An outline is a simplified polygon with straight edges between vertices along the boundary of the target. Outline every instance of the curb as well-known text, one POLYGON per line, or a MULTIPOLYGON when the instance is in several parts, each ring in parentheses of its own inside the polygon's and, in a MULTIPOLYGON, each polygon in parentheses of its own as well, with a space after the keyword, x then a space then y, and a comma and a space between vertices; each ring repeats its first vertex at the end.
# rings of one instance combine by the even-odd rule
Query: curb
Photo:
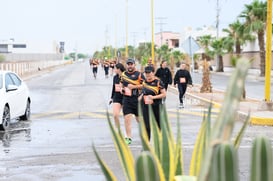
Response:
POLYGON ((250 123, 253 125, 270 126, 273 126, 273 117, 264 117, 253 115, 255 116, 251 116, 250 119, 250 123))

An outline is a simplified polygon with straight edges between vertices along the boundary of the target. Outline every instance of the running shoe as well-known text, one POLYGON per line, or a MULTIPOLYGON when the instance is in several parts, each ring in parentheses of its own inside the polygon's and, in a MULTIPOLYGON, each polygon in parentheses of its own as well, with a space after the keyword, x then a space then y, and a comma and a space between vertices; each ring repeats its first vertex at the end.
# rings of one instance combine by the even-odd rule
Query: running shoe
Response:
POLYGON ((130 145, 132 143, 132 139, 130 138, 125 138, 125 141, 127 145, 130 145))

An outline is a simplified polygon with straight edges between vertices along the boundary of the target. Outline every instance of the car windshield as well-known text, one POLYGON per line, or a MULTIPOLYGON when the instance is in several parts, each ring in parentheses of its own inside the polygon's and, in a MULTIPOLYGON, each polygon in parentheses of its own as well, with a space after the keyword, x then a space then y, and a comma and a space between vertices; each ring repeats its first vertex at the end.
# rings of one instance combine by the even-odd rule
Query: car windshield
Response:
POLYGON ((1 90, 3 86, 2 75, 3 74, 0 74, 0 88, 1 90))

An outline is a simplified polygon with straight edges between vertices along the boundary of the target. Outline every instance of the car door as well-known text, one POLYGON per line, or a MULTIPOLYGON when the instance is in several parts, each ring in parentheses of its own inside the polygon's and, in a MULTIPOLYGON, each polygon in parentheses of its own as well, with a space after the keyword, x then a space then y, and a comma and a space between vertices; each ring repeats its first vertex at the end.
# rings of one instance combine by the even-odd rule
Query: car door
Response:
POLYGON ((15 83, 12 78, 11 75, 11 73, 7 73, 5 77, 5 83, 6 93, 7 101, 10 107, 10 110, 11 118, 14 118, 20 115, 20 107, 22 107, 20 97, 20 89, 15 83), (8 92, 8 88, 10 85, 15 86, 17 86, 17 89, 16 89, 9 91, 8 92))
POLYGON ((25 111, 27 100, 27 93, 26 88, 19 77, 15 74, 13 73, 9 73, 10 76, 13 82, 18 88, 16 91, 15 100, 16 98, 16 107, 15 109, 16 113, 16 117, 23 115, 25 111))

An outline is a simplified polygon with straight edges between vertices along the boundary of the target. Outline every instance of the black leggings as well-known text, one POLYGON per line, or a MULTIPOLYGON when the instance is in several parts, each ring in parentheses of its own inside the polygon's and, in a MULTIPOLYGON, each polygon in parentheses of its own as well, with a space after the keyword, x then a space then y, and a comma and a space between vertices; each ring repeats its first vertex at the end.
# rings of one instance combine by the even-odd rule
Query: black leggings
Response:
MULTIPOLYGON (((149 140, 150 140, 151 135, 151 131, 149 117, 149 106, 146 104, 142 103, 143 118, 144 120, 147 133, 149 140)), ((152 105, 151 107, 155 118, 155 122, 156 121, 159 128, 160 130, 160 104, 155 104, 157 105, 152 105)))
POLYGON ((179 98, 180 103, 184 104, 183 103, 183 98, 187 88, 187 84, 178 84, 179 98))

